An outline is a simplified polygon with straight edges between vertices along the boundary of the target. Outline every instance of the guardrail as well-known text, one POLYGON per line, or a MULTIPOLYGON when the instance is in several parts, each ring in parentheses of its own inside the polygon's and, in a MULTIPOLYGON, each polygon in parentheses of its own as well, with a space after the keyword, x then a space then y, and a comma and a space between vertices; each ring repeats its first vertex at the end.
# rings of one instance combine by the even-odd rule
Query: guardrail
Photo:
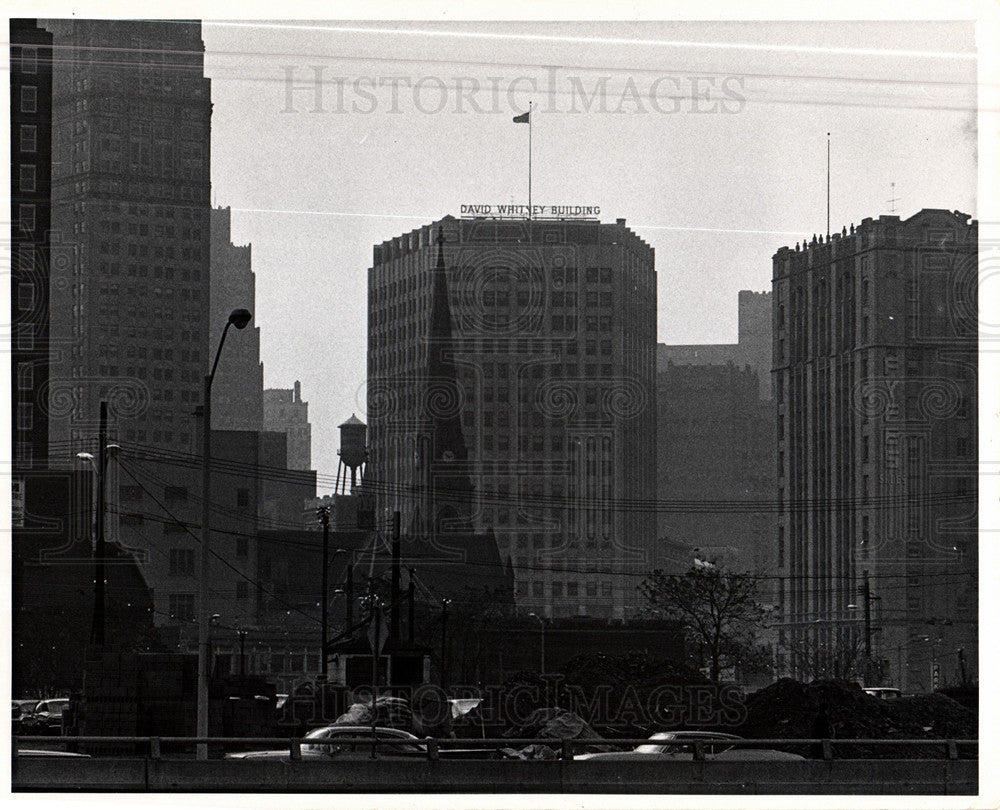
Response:
MULTIPOLYGON (((573 760, 580 749, 598 746, 624 751, 651 742, 648 738, 605 739, 601 738, 407 738, 363 736, 340 736, 335 739, 298 737, 186 737, 132 736, 65 736, 60 738, 14 735, 12 739, 12 757, 18 757, 21 750, 49 749, 54 744, 76 748, 79 744, 127 745, 146 750, 145 756, 154 760, 162 758, 164 748, 178 748, 206 744, 216 749, 228 747, 235 753, 240 748, 251 746, 256 750, 287 748, 291 760, 301 760, 301 746, 371 746, 377 751, 386 747, 412 746, 430 760, 436 760, 451 750, 499 750, 531 746, 546 746, 558 752, 562 760, 573 760)), ((794 738, 748 739, 662 741, 666 745, 682 746, 692 752, 694 761, 711 762, 711 756, 706 757, 706 747, 722 744, 732 748, 818 750, 822 754, 812 758, 827 760, 851 758, 847 756, 835 756, 835 752, 848 753, 851 748, 907 747, 927 750, 932 756, 918 758, 954 760, 962 758, 978 758, 978 740, 958 739, 844 739, 794 738)))

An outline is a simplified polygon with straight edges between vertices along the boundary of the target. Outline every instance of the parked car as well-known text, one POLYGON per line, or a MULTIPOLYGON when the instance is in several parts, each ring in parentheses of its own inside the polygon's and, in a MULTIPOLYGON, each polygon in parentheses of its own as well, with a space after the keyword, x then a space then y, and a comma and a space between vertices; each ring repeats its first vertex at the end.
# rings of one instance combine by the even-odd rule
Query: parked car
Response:
POLYGON ((30 716, 22 720, 22 730, 33 733, 48 734, 61 734, 63 714, 66 710, 70 702, 69 698, 53 698, 37 702, 30 716))
MULTIPOLYGON (((305 737, 311 742, 303 742, 300 747, 302 759, 365 759, 371 756, 372 730, 370 726, 327 726, 310 731, 305 737), (366 739, 370 742, 338 742, 338 738, 366 739)), ((376 731, 376 740, 386 742, 379 745, 377 751, 378 758, 427 756, 426 748, 414 734, 398 729, 378 727, 376 731)), ((225 759, 290 759, 290 747, 280 749, 229 753, 225 759)))
POLYGON ((897 688, 883 687, 864 687, 864 692, 869 695, 877 698, 881 700, 891 701, 900 699, 902 696, 901 690, 897 688))
POLYGON ((575 756, 573 760, 630 760, 657 757, 680 761, 694 759, 694 741, 702 741, 706 760, 720 761, 765 760, 803 760, 802 756, 781 751, 739 746, 733 744, 744 739, 735 735, 718 732, 686 731, 658 732, 651 736, 649 743, 639 745, 631 751, 592 753, 575 756))

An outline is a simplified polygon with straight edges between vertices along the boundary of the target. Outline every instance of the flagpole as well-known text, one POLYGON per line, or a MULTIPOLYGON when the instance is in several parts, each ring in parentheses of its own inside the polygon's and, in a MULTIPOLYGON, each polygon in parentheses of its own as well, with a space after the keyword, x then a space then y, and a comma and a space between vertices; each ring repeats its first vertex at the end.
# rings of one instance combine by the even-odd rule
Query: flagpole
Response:
POLYGON ((532 127, 533 123, 532 118, 532 102, 529 100, 529 113, 528 117, 529 129, 529 156, 528 189, 528 203, 529 205, 528 218, 530 221, 532 214, 532 185, 531 181, 532 163, 532 127))
POLYGON ((827 136, 827 217, 827 239, 829 242, 830 236, 830 134, 828 131, 827 136))

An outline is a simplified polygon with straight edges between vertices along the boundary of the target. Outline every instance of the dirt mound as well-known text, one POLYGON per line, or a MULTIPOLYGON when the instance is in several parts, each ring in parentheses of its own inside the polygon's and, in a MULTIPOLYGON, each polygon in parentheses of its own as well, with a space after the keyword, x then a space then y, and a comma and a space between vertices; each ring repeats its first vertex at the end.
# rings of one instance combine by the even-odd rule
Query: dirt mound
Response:
MULTIPOLYGON (((509 729, 504 736, 515 738, 563 739, 601 739, 600 735, 581 717, 573 712, 558 708, 549 708, 536 710, 523 722, 509 729)), ((551 748, 551 757, 548 752, 540 750, 548 747, 543 745, 530 745, 522 750, 517 758, 534 759, 543 758, 547 759, 554 758, 558 753, 551 748)), ((598 752, 616 750, 611 746, 594 744, 575 748, 576 752, 598 752)), ((512 749, 505 749, 509 755, 512 749)))
MULTIPOLYGON (((858 684, 831 680, 803 684, 790 679, 783 679, 750 695, 746 702, 747 717, 736 733, 752 738, 812 738, 822 708, 828 720, 831 736, 836 739, 976 739, 977 735, 977 715, 944 695, 923 695, 886 701, 867 695, 858 684)), ((921 746, 853 746, 836 749, 835 757, 905 757, 909 758, 941 756, 943 749, 921 746)), ((794 753, 806 753, 798 747, 788 747, 794 753)))

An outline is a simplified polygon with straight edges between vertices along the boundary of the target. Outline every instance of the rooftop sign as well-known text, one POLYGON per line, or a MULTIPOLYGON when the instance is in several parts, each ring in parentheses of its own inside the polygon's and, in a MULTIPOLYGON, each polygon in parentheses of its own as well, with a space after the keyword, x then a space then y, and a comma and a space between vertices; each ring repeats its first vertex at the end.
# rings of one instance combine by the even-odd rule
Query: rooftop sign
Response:
POLYGON ((494 219, 557 218, 591 218, 600 216, 600 206, 562 205, 547 206, 542 205, 490 204, 461 204, 461 216, 481 217, 494 219))

